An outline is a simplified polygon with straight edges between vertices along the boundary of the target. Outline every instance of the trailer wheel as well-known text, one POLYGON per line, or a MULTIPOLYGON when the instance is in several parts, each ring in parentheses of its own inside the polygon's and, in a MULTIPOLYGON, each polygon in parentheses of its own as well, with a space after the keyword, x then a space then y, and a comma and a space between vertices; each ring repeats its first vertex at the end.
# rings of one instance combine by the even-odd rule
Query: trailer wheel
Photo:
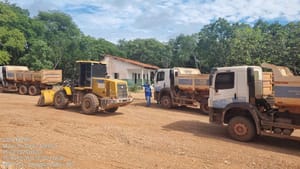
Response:
POLYGON ((106 112, 113 113, 117 111, 118 109, 118 107, 113 107, 115 108, 105 109, 106 112))
POLYGON ((228 132, 231 137, 236 140, 245 142, 250 141, 254 139, 256 135, 256 130, 254 125, 252 121, 248 118, 240 116, 236 116, 238 117, 234 117, 229 121, 228 128, 228 132))
POLYGON ((28 94, 28 90, 27 86, 23 85, 20 85, 19 88, 19 93, 20 95, 24 95, 28 94))
POLYGON ((200 107, 201 113, 205 114, 206 115, 210 114, 209 113, 209 108, 207 103, 205 104, 201 104, 200 107))
POLYGON ((99 107, 99 101, 96 95, 92 94, 93 93, 90 93, 86 94, 83 98, 82 105, 81 103, 82 112, 85 114, 90 114, 88 115, 94 114, 96 113, 99 107))
POLYGON ((172 108, 172 104, 170 96, 163 96, 160 101, 160 102, 162 106, 162 107, 167 108, 172 108))
POLYGON ((64 109, 68 106, 69 100, 67 96, 66 95, 65 91, 61 90, 60 90, 56 92, 54 96, 54 107, 58 109, 64 109))
POLYGON ((28 90, 29 95, 34 96, 40 93, 40 89, 37 87, 33 85, 31 85, 28 90))

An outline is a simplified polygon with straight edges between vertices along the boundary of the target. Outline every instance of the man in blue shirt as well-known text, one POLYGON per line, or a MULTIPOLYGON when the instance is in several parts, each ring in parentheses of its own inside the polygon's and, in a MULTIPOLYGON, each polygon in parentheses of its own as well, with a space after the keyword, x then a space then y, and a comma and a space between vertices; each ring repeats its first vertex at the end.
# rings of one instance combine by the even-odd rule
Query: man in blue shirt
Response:
POLYGON ((151 104, 151 98, 152 96, 151 87, 148 83, 147 81, 143 86, 144 88, 145 93, 145 97, 147 104, 146 104, 148 108, 151 104))

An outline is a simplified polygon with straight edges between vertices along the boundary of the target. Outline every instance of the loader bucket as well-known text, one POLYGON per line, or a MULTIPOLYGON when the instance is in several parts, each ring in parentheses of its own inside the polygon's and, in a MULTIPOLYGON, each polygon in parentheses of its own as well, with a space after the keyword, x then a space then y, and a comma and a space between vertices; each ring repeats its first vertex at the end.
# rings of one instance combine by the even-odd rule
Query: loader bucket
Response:
POLYGON ((55 95, 56 90, 50 89, 46 89, 48 90, 42 90, 41 93, 40 97, 37 104, 39 106, 43 106, 52 105, 53 103, 54 97, 54 93, 55 95))

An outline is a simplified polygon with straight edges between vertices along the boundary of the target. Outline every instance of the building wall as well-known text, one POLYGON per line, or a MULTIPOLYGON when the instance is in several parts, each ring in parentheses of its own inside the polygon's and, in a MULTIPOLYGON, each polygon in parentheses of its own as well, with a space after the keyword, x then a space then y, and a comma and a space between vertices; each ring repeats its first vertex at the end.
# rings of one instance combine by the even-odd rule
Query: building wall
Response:
POLYGON ((150 76, 151 72, 155 73, 155 70, 150 69, 146 69, 142 67, 132 64, 114 59, 110 57, 105 57, 103 61, 107 63, 107 72, 111 79, 114 79, 115 77, 115 73, 119 74, 118 75, 118 79, 128 80, 133 81, 130 83, 134 83, 136 82, 140 83, 144 83, 146 80, 150 80, 150 76), (137 78, 135 81, 135 73, 137 78), (148 75, 148 79, 147 78, 148 75))

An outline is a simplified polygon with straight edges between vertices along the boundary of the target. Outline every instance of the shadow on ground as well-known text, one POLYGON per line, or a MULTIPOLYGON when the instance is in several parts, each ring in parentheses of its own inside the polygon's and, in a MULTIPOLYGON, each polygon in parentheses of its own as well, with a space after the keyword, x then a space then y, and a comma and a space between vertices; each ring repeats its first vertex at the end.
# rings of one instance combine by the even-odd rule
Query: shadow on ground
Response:
MULTIPOLYGON (((152 103, 150 107, 148 108, 151 108, 161 110, 171 110, 175 112, 183 113, 194 114, 202 115, 206 115, 201 112, 199 108, 186 107, 186 106, 177 107, 169 109, 163 108, 160 104, 152 103)), ((146 102, 135 102, 131 103, 131 105, 138 106, 146 107, 146 102)))
POLYGON ((199 121, 190 121, 182 120, 184 121, 179 121, 163 126, 163 129, 168 131, 172 130, 190 133, 194 134, 196 136, 216 139, 216 141, 223 141, 246 146, 250 146, 254 148, 267 150, 269 151, 282 153, 294 155, 300 157, 300 143, 299 141, 284 139, 280 139, 271 137, 261 136, 256 137, 255 141, 249 142, 241 142, 230 139, 225 127, 215 125, 199 121))
MULTIPOLYGON (((51 108, 55 110, 63 111, 67 112, 76 113, 84 115, 89 116, 89 115, 83 113, 82 114, 81 108, 80 106, 70 105, 67 108, 63 109, 56 109, 52 106, 45 106, 42 108, 46 108, 51 109, 51 108)), ((90 116, 108 117, 112 116, 123 115, 123 113, 121 113, 121 112, 117 110, 116 112, 112 113, 107 112, 103 111, 99 111, 94 114, 91 114, 90 116)))

